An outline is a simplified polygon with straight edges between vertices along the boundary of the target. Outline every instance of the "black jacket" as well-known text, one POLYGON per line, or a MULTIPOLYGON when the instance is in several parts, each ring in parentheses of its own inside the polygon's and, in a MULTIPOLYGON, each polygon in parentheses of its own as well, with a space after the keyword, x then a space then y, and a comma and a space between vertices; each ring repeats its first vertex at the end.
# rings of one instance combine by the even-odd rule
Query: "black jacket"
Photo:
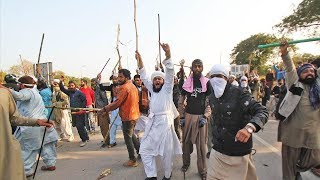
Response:
POLYGON ((266 108, 251 98, 250 94, 245 88, 241 88, 227 84, 223 96, 219 98, 214 97, 214 92, 211 94, 209 99, 212 110, 212 128, 213 142, 213 149, 221 153, 231 156, 243 156, 247 154, 251 153, 252 143, 252 135, 247 143, 235 142, 235 137, 238 131, 243 128, 249 123, 252 123, 256 128, 256 132, 260 130, 268 120, 268 113, 266 108))

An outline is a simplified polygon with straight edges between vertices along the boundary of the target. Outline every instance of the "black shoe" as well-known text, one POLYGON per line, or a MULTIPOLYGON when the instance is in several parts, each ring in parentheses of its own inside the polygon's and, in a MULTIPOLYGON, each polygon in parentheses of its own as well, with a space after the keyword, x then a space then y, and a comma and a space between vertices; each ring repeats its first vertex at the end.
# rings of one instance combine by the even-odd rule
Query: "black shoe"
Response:
POLYGON ((189 166, 190 165, 183 165, 181 169, 182 172, 186 172, 188 170, 189 166))
POLYGON ((116 141, 115 143, 108 145, 108 148, 111 148, 117 145, 116 141))
POLYGON ((212 152, 207 152, 206 156, 208 160, 210 157, 210 153, 212 152))
POLYGON ((148 177, 144 180, 157 180, 157 177, 148 177))
POLYGON ((103 143, 100 148, 104 148, 108 146, 106 143, 103 143))

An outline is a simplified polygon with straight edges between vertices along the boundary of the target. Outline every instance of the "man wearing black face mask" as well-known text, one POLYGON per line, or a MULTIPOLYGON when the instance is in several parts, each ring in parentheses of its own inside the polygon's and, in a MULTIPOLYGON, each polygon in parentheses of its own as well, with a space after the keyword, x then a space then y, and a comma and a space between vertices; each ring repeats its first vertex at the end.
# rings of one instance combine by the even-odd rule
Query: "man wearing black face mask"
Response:
MULTIPOLYGON (((64 84, 63 86, 64 77, 61 77, 59 85, 61 91, 68 95, 70 98, 70 107, 79 108, 85 108, 86 106, 86 97, 81 91, 76 88, 76 85, 74 81, 69 81, 69 85, 68 89, 65 89, 64 84)), ((82 141, 80 143, 80 147, 84 147, 89 140, 89 137, 85 128, 85 114, 80 112, 76 114, 72 114, 72 125, 77 128, 78 132, 79 135, 82 141)))
POLYGON ((281 56, 286 68, 286 84, 288 91, 279 108, 279 114, 283 116, 283 120, 280 124, 280 139, 282 143, 282 160, 283 180, 301 179, 300 172, 307 171, 313 167, 320 168, 320 123, 319 119, 320 115, 320 98, 319 96, 320 88, 315 81, 320 79, 316 74, 316 70, 312 64, 305 64, 296 69, 288 53, 288 43, 284 42, 280 48, 281 56))
POLYGON ((187 78, 182 87, 181 96, 179 100, 179 111, 181 118, 181 125, 183 134, 182 137, 183 163, 181 170, 184 172, 186 172, 190 165, 190 155, 193 151, 193 144, 196 144, 197 150, 197 160, 198 172, 202 179, 206 179, 207 169, 206 163, 207 143, 207 120, 210 115, 210 109, 209 105, 206 100, 211 93, 211 86, 208 79, 202 75, 203 67, 203 62, 199 59, 195 59, 192 63, 192 74, 187 78), (185 114, 183 109, 184 107, 184 101, 187 96, 187 104, 185 108, 185 114))

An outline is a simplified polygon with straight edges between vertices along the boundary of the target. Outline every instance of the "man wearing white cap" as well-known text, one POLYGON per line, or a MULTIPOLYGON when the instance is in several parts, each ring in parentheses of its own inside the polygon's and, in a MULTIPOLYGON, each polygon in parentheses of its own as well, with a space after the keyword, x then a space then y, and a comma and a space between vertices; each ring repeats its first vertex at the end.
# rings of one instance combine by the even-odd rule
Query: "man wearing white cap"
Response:
POLYGON ((244 89, 248 90, 249 93, 251 93, 251 90, 249 86, 248 85, 248 78, 246 76, 242 76, 240 79, 240 87, 242 88, 246 88, 244 89))
POLYGON ((251 153, 252 145, 252 133, 260 130, 268 120, 268 113, 266 108, 251 98, 251 96, 246 89, 233 86, 227 82, 228 68, 220 64, 218 64, 213 66, 210 72, 210 82, 213 88, 213 92, 210 96, 210 104, 212 108, 212 133, 212 138, 213 150, 212 150, 208 165, 208 179, 234 179, 253 180, 257 179, 256 170, 254 166, 251 153))
POLYGON ((156 156, 161 155, 165 171, 165 175, 162 179, 166 180, 171 178, 173 161, 173 154, 182 154, 180 143, 174 129, 174 120, 175 116, 174 111, 175 107, 172 98, 174 74, 174 67, 171 58, 170 48, 168 44, 161 44, 162 48, 165 52, 166 58, 163 62, 165 66, 165 74, 160 71, 156 71, 151 75, 151 79, 148 78, 139 52, 136 52, 136 57, 139 67, 142 81, 151 94, 150 103, 150 110, 149 119, 146 125, 145 132, 141 140, 139 153, 141 154, 142 161, 144 165, 145 172, 147 176, 146 180, 157 180, 156 156))
POLYGON ((236 79, 236 76, 234 75, 230 75, 228 80, 230 84, 234 85, 235 86, 239 86, 239 84, 236 79))

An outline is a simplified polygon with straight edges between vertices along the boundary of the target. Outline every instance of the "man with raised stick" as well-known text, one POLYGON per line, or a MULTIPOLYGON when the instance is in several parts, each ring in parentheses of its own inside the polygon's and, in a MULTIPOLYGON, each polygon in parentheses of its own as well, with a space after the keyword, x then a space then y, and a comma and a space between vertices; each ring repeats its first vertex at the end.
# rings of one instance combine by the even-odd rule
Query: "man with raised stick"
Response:
POLYGON ((150 103, 150 111, 148 123, 146 125, 145 133, 141 140, 140 153, 144 166, 145 172, 147 176, 146 180, 155 179, 157 178, 157 174, 156 161, 155 157, 159 155, 162 157, 165 173, 164 179, 170 179, 172 171, 173 157, 174 154, 182 154, 180 143, 174 129, 174 117, 175 115, 174 110, 176 110, 172 99, 174 74, 174 67, 171 58, 170 48, 168 44, 161 44, 162 49, 165 51, 166 59, 162 62, 165 66, 165 75, 162 71, 157 71, 152 74, 150 80, 146 74, 146 71, 143 64, 142 59, 138 51, 136 51, 136 57, 140 71, 142 81, 151 94, 150 103))

